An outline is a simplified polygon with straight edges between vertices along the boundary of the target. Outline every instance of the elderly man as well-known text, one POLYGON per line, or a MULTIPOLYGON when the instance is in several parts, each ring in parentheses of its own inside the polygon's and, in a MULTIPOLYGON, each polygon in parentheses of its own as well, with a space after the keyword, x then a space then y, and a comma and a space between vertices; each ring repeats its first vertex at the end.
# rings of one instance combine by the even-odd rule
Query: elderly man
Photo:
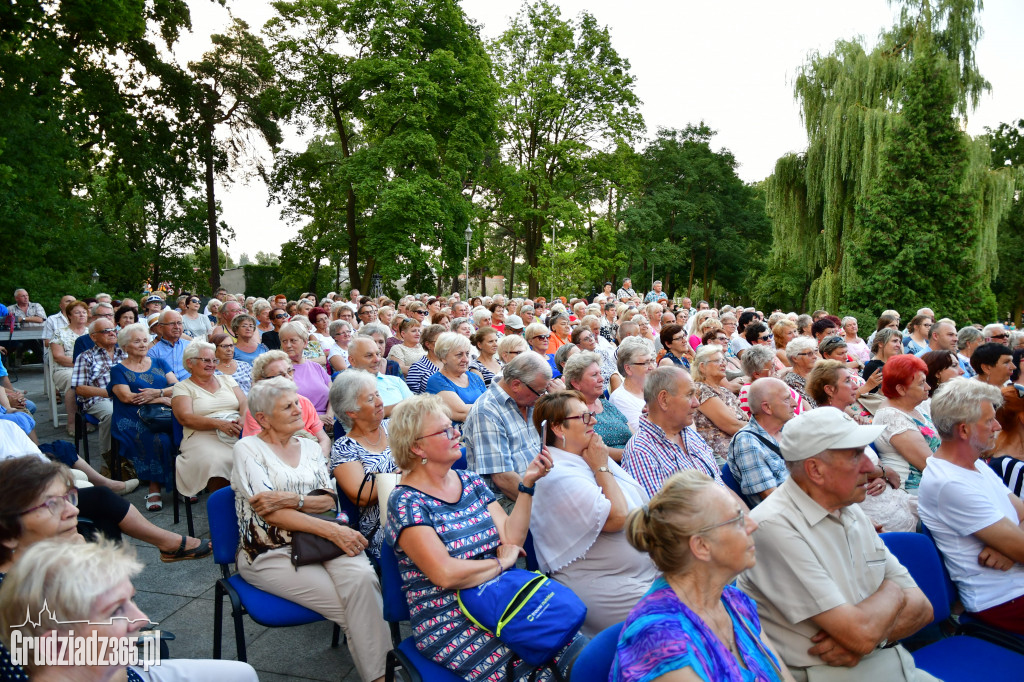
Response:
POLYGON ((371 336, 357 335, 351 340, 348 350, 348 359, 351 368, 364 370, 373 374, 377 377, 377 389, 384 404, 385 417, 390 417, 392 411, 397 404, 403 400, 413 396, 412 392, 401 377, 386 375, 380 371, 381 362, 381 351, 377 343, 371 336))
POLYGON ((22 327, 27 329, 36 328, 41 328, 46 319, 46 315, 43 308, 39 303, 30 301, 28 292, 24 289, 17 289, 14 293, 15 303, 8 307, 8 311, 14 314, 15 319, 22 327))
POLYGON ((734 435, 729 446, 727 460, 730 470, 737 481, 751 508, 757 505, 786 480, 788 473, 778 443, 784 424, 794 417, 794 405, 789 386, 777 378, 768 377, 755 380, 749 387, 747 403, 751 416, 750 421, 734 435))
POLYGON ((982 331, 984 338, 984 343, 997 343, 1008 346, 1009 344, 1009 334, 1005 329, 1003 325, 999 323, 994 323, 985 326, 982 331))
POLYGON ((510 510, 518 496, 521 484, 521 478, 529 463, 541 449, 540 436, 532 423, 533 407, 539 397, 546 394, 552 379, 552 372, 544 356, 534 353, 523 353, 504 366, 501 378, 493 380, 487 391, 477 399, 470 410, 463 427, 467 450, 468 468, 483 476, 502 504, 510 510))
MULTIPOLYGON (((91 310, 89 323, 101 319, 105 319, 109 321, 113 324, 114 311, 111 303, 98 303, 91 310)), ((95 345, 93 338, 90 334, 85 334, 77 338, 73 350, 73 358, 77 358, 81 353, 91 348, 95 345)))
POLYGON ((452 319, 455 319, 465 317, 469 317, 470 312, 469 303, 462 301, 458 301, 452 305, 452 319))
POLYGON ((640 415, 638 430, 627 443, 622 454, 621 466, 642 485, 652 497, 671 475, 683 469, 694 469, 702 472, 724 485, 712 450, 692 426, 694 414, 699 405, 694 384, 688 373, 680 367, 658 367, 646 376, 643 393, 649 410, 647 416, 640 415))
POLYGON ((71 384, 80 402, 80 409, 98 419, 100 441, 104 460, 108 460, 110 447, 110 425, 113 408, 107 389, 110 379, 110 371, 113 366, 123 361, 128 355, 117 345, 116 332, 112 321, 102 318, 93 321, 88 327, 94 346, 80 354, 74 361, 71 384))
POLYGON ((662 300, 667 300, 668 298, 667 294, 662 290, 663 285, 661 280, 654 280, 652 291, 647 293, 644 299, 644 303, 658 302, 662 300))
POLYGON ((930 332, 927 339, 927 345, 917 354, 918 358, 931 351, 947 351, 957 354, 957 349, 958 337, 955 325, 952 321, 944 318, 932 325, 930 332))
POLYGON ((622 286, 616 291, 616 300, 624 300, 622 299, 631 300, 638 297, 635 291, 632 287, 631 279, 627 277, 623 279, 622 286))
POLYGON ((58 312, 46 318, 43 327, 42 338, 45 346, 48 347, 51 340, 57 333, 68 327, 69 321, 64 313, 66 306, 77 299, 71 295, 64 295, 60 300, 58 312))
POLYGON ((165 309, 160 315, 155 327, 158 338, 148 353, 149 357, 162 359, 180 381, 187 379, 190 375, 183 362, 183 353, 189 342, 182 338, 183 326, 181 315, 172 309, 165 309))
POLYGON ((932 621, 932 606, 902 565, 889 553, 870 520, 857 503, 865 500, 867 476, 875 467, 863 450, 883 432, 884 426, 861 426, 852 418, 834 407, 819 407, 788 421, 779 443, 790 477, 750 513, 760 526, 756 536, 757 564, 740 575, 738 587, 755 599, 763 628, 796 680, 897 680, 915 682, 936 679, 915 667, 910 653, 896 643, 932 621))
POLYGON ((243 311, 243 307, 235 299, 228 298, 221 307, 217 316, 218 324, 214 329, 214 333, 219 331, 224 333, 233 339, 234 335, 231 325, 233 319, 243 311))
POLYGON ((931 400, 932 419, 942 443, 929 460, 919 487, 919 516, 931 532, 966 610, 985 623, 1024 635, 1024 570, 1024 504, 981 459, 995 444, 995 435, 1001 428, 994 415, 1004 400, 998 388, 975 381, 956 379, 941 385, 931 400))

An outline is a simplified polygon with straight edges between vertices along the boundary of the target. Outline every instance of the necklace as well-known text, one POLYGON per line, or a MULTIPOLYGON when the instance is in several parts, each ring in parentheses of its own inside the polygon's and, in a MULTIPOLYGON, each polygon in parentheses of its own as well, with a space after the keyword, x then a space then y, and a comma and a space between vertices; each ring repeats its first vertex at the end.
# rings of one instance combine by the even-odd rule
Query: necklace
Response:
MULTIPOLYGON (((370 441, 366 432, 364 432, 358 437, 363 439, 368 445, 375 446, 379 445, 383 437, 384 433, 383 429, 378 425, 377 432, 378 430, 378 436, 376 441, 370 441)), ((354 435, 353 438, 357 438, 354 435)))

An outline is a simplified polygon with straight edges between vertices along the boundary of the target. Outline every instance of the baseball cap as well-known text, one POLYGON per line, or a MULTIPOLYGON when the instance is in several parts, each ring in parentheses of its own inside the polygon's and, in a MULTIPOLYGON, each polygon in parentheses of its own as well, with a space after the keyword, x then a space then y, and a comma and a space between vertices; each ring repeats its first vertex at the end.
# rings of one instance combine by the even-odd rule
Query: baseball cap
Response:
POLYGON ((835 407, 825 406, 804 412, 786 423, 783 429, 779 443, 782 456, 786 461, 795 462, 810 458, 830 449, 860 448, 869 445, 877 439, 885 429, 885 425, 876 425, 866 426, 858 424, 852 417, 835 407))
POLYGON ((515 329, 524 329, 524 323, 521 317, 517 315, 508 315, 505 320, 505 327, 515 329))

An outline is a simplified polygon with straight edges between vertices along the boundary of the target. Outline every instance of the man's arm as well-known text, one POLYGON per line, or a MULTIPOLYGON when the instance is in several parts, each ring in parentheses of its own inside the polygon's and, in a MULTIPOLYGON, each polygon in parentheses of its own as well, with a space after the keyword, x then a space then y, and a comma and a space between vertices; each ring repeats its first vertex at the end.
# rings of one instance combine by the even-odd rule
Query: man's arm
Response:
POLYGON ((506 472, 491 473, 491 480, 508 500, 515 501, 518 497, 518 486, 522 479, 515 471, 506 471, 506 472))
MULTIPOLYGON (((825 632, 826 637, 809 651, 813 654, 818 655, 831 665, 849 665, 845 663, 833 663, 828 659, 836 644, 859 658, 871 653, 883 639, 893 632, 901 614, 907 604, 907 592, 893 581, 886 578, 875 593, 857 604, 843 604, 811 617, 812 621, 825 632)), ((857 665, 855 660, 851 665, 857 665)))
POLYGON ((987 546, 1008 557, 1017 563, 1024 563, 1024 532, 1019 525, 1004 517, 999 521, 981 530, 974 533, 975 537, 987 546))

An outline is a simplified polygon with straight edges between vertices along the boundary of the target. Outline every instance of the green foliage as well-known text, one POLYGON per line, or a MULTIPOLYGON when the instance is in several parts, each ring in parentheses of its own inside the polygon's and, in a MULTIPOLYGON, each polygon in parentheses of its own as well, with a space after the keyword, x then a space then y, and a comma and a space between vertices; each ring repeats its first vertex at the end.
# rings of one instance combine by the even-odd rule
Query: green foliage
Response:
MULTIPOLYGON (((992 287, 997 299, 999 316, 1013 321, 1020 329, 1024 310, 1024 201, 1017 192, 1014 197, 1012 206, 1007 212, 998 229, 998 249, 999 271, 992 287)), ((1024 172, 1024 118, 1013 124, 1002 123, 994 130, 988 129, 992 167, 1001 175, 1009 175, 1020 186, 1024 172)))
POLYGON ((247 294, 261 296, 266 296, 280 291, 281 272, 279 267, 275 265, 263 265, 250 263, 242 266, 244 271, 247 294))

